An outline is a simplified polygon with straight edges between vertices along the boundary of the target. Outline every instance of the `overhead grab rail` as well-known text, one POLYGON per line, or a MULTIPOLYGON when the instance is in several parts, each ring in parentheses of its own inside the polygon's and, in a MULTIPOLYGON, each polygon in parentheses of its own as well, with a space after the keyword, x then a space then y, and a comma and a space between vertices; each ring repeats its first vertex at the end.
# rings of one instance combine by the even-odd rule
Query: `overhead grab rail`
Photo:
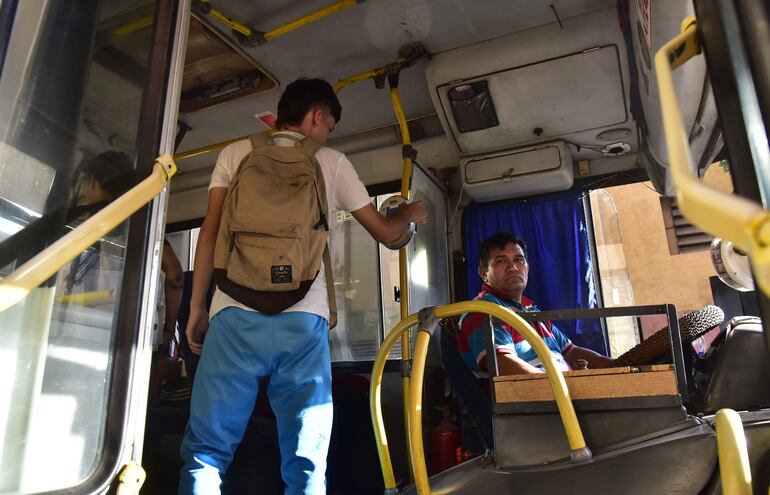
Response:
POLYGON ((176 172, 176 166, 171 156, 166 154, 157 157, 152 174, 127 192, 115 200, 74 229, 0 281, 0 313, 22 300, 30 292, 39 286, 93 244, 158 195, 163 189, 168 181, 176 172))
POLYGON ((231 18, 212 6, 210 0, 197 0, 193 2, 192 8, 198 12, 209 15, 231 28, 239 39, 247 41, 255 46, 262 45, 275 38, 336 13, 361 3, 366 0, 341 0, 330 5, 266 32, 257 30, 249 26, 231 18))
POLYGON ((656 54, 655 61, 662 113, 671 173, 676 190, 677 204, 686 218, 699 228, 715 236, 731 241, 735 247, 749 254, 757 285, 766 295, 770 297, 770 213, 760 205, 747 199, 711 188, 699 180, 694 169, 687 139, 674 87, 672 71, 700 52, 695 17, 688 17, 683 21, 681 33, 663 46, 656 54))
POLYGON ((430 337, 440 319, 452 317, 471 312, 487 314, 499 319, 515 328, 533 348, 543 365, 554 395, 571 451, 571 459, 577 461, 590 459, 592 455, 585 442, 564 377, 559 371, 545 342, 525 320, 510 310, 486 301, 465 301, 444 306, 424 308, 419 314, 412 314, 401 320, 386 336, 375 359, 371 377, 370 392, 370 412, 387 495, 398 493, 388 447, 381 406, 381 386, 385 364, 391 349, 397 340, 413 326, 420 323, 415 349, 409 393, 408 439, 412 470, 418 494, 431 494, 424 454, 422 427, 422 394, 424 370, 430 337))
POLYGON ((752 480, 745 436, 741 418, 736 411, 729 409, 722 409, 717 411, 715 424, 717 439, 718 456, 722 490, 725 495, 752 495, 752 480))

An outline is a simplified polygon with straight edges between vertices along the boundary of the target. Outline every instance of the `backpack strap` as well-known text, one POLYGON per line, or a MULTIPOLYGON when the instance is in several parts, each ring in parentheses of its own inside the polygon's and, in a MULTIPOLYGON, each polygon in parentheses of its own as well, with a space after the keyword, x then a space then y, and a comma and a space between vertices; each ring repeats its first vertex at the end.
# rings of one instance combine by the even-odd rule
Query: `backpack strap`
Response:
POLYGON ((249 137, 251 144, 252 150, 258 150, 272 142, 272 136, 275 131, 270 130, 268 131, 260 132, 249 137))
POLYGON ((328 242, 324 249, 323 257, 324 271, 330 315, 329 322, 329 330, 333 329, 337 324, 337 311, 336 298, 334 286, 331 261, 328 242))

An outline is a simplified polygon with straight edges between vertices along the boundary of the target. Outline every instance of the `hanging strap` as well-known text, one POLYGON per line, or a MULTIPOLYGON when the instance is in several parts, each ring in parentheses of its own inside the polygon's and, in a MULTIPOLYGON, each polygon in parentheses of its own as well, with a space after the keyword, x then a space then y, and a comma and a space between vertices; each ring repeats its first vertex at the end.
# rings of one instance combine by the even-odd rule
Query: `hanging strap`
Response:
POLYGON ((323 258, 324 269, 328 300, 330 314, 329 321, 329 330, 333 329, 337 324, 337 313, 336 298, 333 278, 332 273, 332 267, 328 242, 324 249, 323 258))

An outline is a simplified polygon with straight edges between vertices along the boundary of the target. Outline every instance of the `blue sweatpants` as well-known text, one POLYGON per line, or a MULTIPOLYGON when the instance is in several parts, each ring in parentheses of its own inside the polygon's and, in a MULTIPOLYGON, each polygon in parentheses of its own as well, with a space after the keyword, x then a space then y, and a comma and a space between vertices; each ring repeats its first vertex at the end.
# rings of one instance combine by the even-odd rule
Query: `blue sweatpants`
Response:
POLYGON ((325 319, 309 313, 291 312, 272 316, 230 307, 218 312, 211 322, 194 382, 189 423, 181 448, 181 455, 185 464, 180 473, 179 495, 220 494, 221 476, 225 473, 242 438, 256 401, 259 377, 270 376, 267 394, 276 417, 281 459, 281 471, 288 495, 325 493, 326 460, 333 417, 330 362, 327 334, 328 324, 325 319))

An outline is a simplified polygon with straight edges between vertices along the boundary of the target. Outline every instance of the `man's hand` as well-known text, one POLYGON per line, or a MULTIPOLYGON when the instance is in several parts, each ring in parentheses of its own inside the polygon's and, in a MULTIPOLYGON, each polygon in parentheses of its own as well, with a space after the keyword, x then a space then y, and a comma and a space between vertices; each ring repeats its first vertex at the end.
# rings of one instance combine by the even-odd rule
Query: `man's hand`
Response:
POLYGON ((409 223, 413 222, 421 224, 427 223, 428 219, 427 211, 420 200, 401 206, 398 211, 409 223))
POLYGON ((207 332, 209 325, 209 313, 203 308, 191 308, 187 326, 185 332, 188 342, 191 351, 196 354, 201 354, 203 342, 203 335, 207 332))
POLYGON ((612 358, 604 356, 593 357, 591 364, 591 367, 595 369, 606 368, 613 367, 614 360, 612 358))
POLYGON ((409 223, 413 222, 420 223, 426 223, 428 220, 427 212, 421 202, 417 201, 399 207, 394 214, 386 216, 381 215, 370 203, 359 209, 351 212, 353 216, 367 231, 377 242, 386 243, 393 242, 401 236, 409 223))
POLYGON ((572 368, 576 370, 576 363, 578 359, 585 359, 588 363, 588 369, 595 369, 612 367, 613 359, 602 355, 590 349, 585 348, 574 345, 563 355, 572 368))

